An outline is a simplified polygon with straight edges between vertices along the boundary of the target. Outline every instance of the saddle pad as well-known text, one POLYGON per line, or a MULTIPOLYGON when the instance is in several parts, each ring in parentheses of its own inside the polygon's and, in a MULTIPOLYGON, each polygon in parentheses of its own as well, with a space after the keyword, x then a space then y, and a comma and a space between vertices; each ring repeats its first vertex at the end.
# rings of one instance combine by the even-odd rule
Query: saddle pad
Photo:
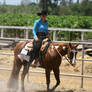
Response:
POLYGON ((29 62, 29 56, 27 55, 28 51, 27 49, 30 44, 31 43, 27 43, 25 46, 18 55, 19 59, 23 62, 23 60, 27 60, 25 61, 29 62))
POLYGON ((28 51, 27 48, 29 45, 29 44, 28 42, 22 50, 21 50, 20 54, 22 54, 27 55, 28 51))

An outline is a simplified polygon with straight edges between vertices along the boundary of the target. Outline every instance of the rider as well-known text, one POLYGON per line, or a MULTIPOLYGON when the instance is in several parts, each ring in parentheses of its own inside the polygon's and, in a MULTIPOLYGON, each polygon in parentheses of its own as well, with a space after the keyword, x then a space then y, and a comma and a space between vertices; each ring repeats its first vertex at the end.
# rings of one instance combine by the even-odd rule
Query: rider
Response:
POLYGON ((37 58, 38 58, 40 49, 42 44, 42 41, 47 37, 49 37, 48 26, 48 21, 46 19, 47 15, 47 11, 43 10, 39 13, 36 14, 41 17, 39 18, 41 19, 39 19, 34 22, 33 30, 32 34, 33 32, 33 39, 34 37, 33 46, 33 52, 30 54, 29 52, 30 56, 30 62, 32 63, 33 60, 37 58))

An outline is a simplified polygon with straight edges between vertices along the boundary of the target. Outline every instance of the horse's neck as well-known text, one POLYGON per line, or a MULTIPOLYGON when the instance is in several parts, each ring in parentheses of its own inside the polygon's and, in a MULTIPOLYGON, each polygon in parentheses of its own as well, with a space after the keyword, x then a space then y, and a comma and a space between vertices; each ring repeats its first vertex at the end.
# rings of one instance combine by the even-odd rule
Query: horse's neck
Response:
POLYGON ((57 52, 63 56, 67 54, 68 51, 67 46, 69 44, 63 43, 55 43, 53 44, 57 52))

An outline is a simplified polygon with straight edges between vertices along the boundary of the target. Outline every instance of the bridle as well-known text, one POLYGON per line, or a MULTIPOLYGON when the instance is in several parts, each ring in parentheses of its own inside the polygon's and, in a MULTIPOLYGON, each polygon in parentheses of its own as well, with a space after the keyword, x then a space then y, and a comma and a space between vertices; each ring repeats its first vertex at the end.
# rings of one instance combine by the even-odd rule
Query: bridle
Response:
POLYGON ((64 55, 65 59, 70 63, 68 64, 72 64, 69 59, 65 56, 64 55))
MULTIPOLYGON (((55 50, 57 51, 61 58, 63 57, 60 52, 56 49, 54 45, 52 44, 55 50)), ((69 59, 65 56, 64 55, 65 59, 70 63, 68 64, 72 64, 69 59)))

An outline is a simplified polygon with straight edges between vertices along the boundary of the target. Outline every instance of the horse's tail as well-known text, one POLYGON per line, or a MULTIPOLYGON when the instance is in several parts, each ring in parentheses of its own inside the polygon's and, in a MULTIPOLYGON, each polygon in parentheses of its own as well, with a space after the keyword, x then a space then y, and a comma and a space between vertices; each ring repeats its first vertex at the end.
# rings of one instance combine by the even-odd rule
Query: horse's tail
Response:
POLYGON ((8 82, 8 88, 14 88, 15 89, 16 88, 17 90, 18 86, 18 80, 19 74, 22 64, 22 63, 18 57, 18 55, 22 49, 25 45, 26 43, 27 45, 28 41, 25 41, 17 43, 15 48, 14 49, 14 59, 13 68, 8 82))
POLYGON ((8 88, 11 88, 18 89, 18 79, 20 70, 22 65, 20 61, 19 62, 19 58, 18 60, 14 59, 13 69, 10 76, 8 83, 8 88))

